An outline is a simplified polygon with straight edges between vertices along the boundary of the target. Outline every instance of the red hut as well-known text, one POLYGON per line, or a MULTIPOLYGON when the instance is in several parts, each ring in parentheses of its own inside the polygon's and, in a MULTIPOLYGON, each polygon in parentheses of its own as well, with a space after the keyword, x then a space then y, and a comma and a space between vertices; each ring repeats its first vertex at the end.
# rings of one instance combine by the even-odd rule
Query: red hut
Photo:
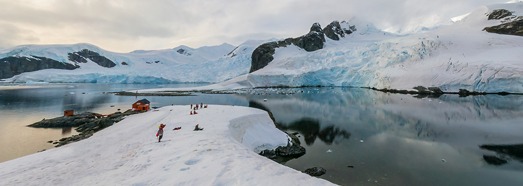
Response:
POLYGON ((150 110, 150 102, 146 99, 141 99, 143 100, 139 100, 132 105, 133 110, 147 111, 150 110))
POLYGON ((64 116, 73 116, 74 114, 74 110, 65 110, 64 112, 64 116))

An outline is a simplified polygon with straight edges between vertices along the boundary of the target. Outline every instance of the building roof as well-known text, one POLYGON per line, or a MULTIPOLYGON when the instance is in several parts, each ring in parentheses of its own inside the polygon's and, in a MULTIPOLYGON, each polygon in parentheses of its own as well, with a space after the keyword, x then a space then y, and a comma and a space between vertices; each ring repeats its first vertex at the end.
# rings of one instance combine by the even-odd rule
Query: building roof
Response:
POLYGON ((146 99, 141 99, 143 100, 139 100, 136 102, 134 103, 140 102, 142 104, 151 104, 149 103, 151 102, 146 99))

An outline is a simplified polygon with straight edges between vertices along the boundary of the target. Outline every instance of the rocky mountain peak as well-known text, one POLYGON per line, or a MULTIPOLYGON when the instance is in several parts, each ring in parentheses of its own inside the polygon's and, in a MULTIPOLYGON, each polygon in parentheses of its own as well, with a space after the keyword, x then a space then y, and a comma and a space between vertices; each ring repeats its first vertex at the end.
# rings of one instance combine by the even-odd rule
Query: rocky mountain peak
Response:
POLYGON ((355 26, 351 25, 349 25, 346 21, 342 21, 340 25, 340 22, 338 21, 333 21, 323 29, 324 32, 327 37, 333 40, 338 40, 341 38, 345 37, 345 35, 348 35, 352 33, 357 30, 356 29, 355 26))
POLYGON ((502 24, 494 26, 484 28, 483 30, 491 33, 503 34, 510 35, 523 36, 523 16, 519 16, 515 15, 510 11, 505 9, 496 9, 491 12, 491 13, 486 16, 488 16, 488 20, 501 20, 502 24))
POLYGON ((309 33, 312 32, 316 32, 323 33, 323 29, 322 29, 320 24, 316 22, 316 23, 313 24, 310 29, 309 33))
POLYGON ((299 37, 295 38, 288 38, 283 40, 265 43, 257 47, 253 52, 251 58, 252 59, 250 72, 253 72, 262 68, 266 66, 274 59, 273 54, 275 53, 275 49, 281 47, 285 47, 292 44, 308 52, 316 51, 324 47, 325 40, 325 36, 326 36, 333 40, 338 40, 348 34, 350 34, 356 30, 355 26, 351 26, 346 22, 343 21, 341 25, 338 21, 333 21, 326 27, 322 29, 320 23, 314 23, 311 27, 309 33, 299 37))
POLYGON ((493 10, 488 16, 488 20, 498 20, 502 19, 506 17, 512 16, 512 12, 509 11, 505 9, 495 9, 497 10, 493 10))

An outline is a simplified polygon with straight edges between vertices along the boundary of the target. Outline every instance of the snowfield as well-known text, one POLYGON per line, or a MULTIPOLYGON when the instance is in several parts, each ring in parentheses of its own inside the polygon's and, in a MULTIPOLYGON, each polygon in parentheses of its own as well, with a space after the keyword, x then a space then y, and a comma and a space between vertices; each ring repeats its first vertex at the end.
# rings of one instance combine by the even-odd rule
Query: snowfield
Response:
POLYGON ((208 88, 222 89, 283 86, 297 87, 302 86, 331 86, 364 87, 410 90, 417 86, 438 87, 445 92, 458 92, 460 88, 470 91, 496 93, 500 92, 523 93, 523 37, 490 33, 482 30, 486 27, 502 24, 504 20, 488 20, 487 15, 497 9, 505 9, 511 11, 514 16, 523 16, 523 1, 479 7, 468 13, 452 18, 447 24, 437 25, 404 35, 388 33, 356 18, 348 20, 348 24, 356 26, 357 31, 337 41, 327 38, 323 49, 309 52, 293 45, 275 49, 274 59, 265 67, 249 74, 252 52, 265 41, 248 41, 236 47, 226 44, 218 46, 193 49, 185 46, 160 51, 137 51, 126 54, 111 53, 90 45, 82 44, 70 46, 23 46, 0 52, 0 57, 13 56, 29 56, 35 54, 67 62, 67 52, 77 51, 85 47, 98 52, 116 62, 118 66, 108 69, 97 66, 92 62, 82 65, 80 69, 70 71, 64 70, 44 70, 20 74, 5 81, 10 82, 77 82, 100 83, 166 83, 199 82, 221 83, 208 88), (125 61, 130 65, 120 65, 125 61))
POLYGON ((197 115, 190 115, 189 105, 182 106, 170 106, 140 114, 130 116, 120 122, 97 133, 85 140, 5 162, 0 163, 0 185, 333 185, 330 182, 310 176, 256 154, 264 149, 273 149, 278 146, 287 144, 288 136, 276 128, 266 112, 261 110, 246 107, 213 105, 199 110, 197 115), (158 143, 155 135, 160 123, 166 124, 163 141, 158 143), (204 131, 192 131, 197 123, 204 131), (182 130, 172 130, 176 127, 182 127, 182 130))
POLYGON ((471 12, 453 19, 454 23, 406 35, 397 35, 384 32, 369 24, 348 20, 350 24, 355 23, 358 30, 336 42, 327 38, 324 49, 308 52, 294 45, 276 48, 273 60, 265 67, 254 72, 223 82, 208 86, 191 88, 142 90, 143 92, 187 90, 216 90, 268 87, 333 86, 358 87, 369 87, 405 90, 413 90, 415 86, 438 87, 445 92, 457 92, 461 89, 472 91, 494 93, 502 92, 523 93, 523 37, 490 33, 483 31, 484 27, 502 24, 501 20, 487 20, 487 15, 495 9, 505 9, 512 11, 514 15, 523 16, 523 2, 518 2, 480 7, 471 12))

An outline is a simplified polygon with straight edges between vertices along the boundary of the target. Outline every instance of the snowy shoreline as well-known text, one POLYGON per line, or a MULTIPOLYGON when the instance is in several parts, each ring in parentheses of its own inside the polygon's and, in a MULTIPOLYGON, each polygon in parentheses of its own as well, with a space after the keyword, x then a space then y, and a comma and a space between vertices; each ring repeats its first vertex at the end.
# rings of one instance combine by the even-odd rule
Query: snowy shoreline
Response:
POLYGON ((277 163, 256 153, 264 149, 273 149, 287 143, 288 136, 276 128, 266 111, 246 107, 211 105, 207 108, 199 110, 197 115, 189 115, 190 108, 187 104, 183 106, 169 106, 141 114, 133 115, 114 125, 96 133, 91 137, 81 141, 9 161, 0 163, 0 185, 143 185, 270 185, 332 185, 328 181, 313 177, 277 163), (158 143, 154 136, 160 122, 167 125, 162 142, 158 143), (193 131, 194 124, 199 124, 203 131, 193 131), (182 130, 171 130, 176 127, 182 127, 182 130))

